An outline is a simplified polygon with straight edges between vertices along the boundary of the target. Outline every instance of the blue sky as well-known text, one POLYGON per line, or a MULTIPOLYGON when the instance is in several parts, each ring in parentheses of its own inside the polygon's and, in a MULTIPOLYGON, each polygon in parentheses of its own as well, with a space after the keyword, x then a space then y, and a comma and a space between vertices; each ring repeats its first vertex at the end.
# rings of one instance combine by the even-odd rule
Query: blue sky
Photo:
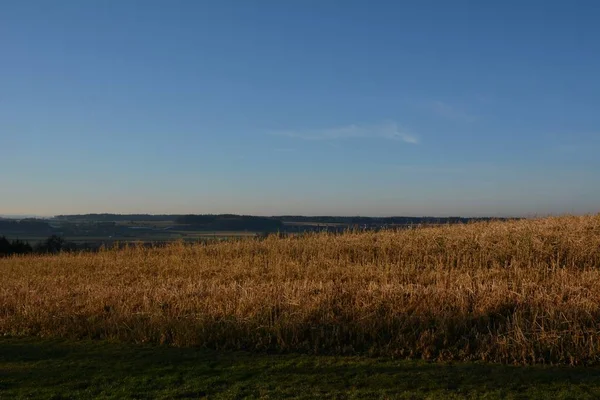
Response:
POLYGON ((40 214, 99 212, 138 213, 215 213, 335 215, 419 215, 507 216, 600 212, 600 1, 136 1, 24 1, 0 2, 0 214, 40 214))

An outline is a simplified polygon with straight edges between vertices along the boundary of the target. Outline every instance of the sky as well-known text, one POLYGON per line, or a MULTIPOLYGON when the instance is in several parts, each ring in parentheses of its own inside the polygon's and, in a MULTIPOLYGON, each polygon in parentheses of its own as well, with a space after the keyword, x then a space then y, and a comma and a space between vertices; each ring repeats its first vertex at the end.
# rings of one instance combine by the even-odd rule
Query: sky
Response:
POLYGON ((54 1, 0 0, 0 214, 52 215, 97 212, 134 213, 231 213, 265 215, 463 216, 534 216, 599 213, 600 205, 600 1, 460 1, 336 1, 332 0, 248 1, 154 1, 148 0, 54 1))

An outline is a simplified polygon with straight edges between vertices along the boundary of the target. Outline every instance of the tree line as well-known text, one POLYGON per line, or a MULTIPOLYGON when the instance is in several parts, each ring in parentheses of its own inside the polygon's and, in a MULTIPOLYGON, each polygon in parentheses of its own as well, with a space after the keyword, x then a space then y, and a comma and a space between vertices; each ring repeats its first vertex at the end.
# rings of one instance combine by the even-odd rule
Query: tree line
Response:
POLYGON ((38 253, 39 254, 53 254, 65 251, 73 251, 82 249, 72 242, 68 242, 62 237, 56 235, 52 235, 45 240, 32 246, 30 243, 18 239, 10 240, 3 236, 0 237, 0 257, 13 255, 38 253))

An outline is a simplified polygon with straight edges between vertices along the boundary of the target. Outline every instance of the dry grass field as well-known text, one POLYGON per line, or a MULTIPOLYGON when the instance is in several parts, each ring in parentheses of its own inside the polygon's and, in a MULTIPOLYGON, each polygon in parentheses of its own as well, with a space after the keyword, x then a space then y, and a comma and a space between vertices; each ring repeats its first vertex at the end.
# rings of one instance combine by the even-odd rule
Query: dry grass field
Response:
POLYGON ((299 237, 252 239, 191 245, 178 242, 162 248, 131 247, 94 253, 65 253, 54 256, 25 256, 0 259, 0 335, 105 339, 139 343, 159 343, 235 350, 376 355, 444 360, 482 360, 524 364, 541 363, 598 364, 600 360, 600 215, 467 224, 398 231, 352 232, 341 235, 315 234, 299 237))

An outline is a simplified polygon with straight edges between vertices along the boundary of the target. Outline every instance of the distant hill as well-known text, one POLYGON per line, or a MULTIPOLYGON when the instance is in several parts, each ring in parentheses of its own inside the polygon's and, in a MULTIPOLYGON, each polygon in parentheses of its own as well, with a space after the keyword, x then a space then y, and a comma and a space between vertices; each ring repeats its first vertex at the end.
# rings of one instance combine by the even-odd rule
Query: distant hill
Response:
POLYGON ((13 233, 36 233, 45 235, 51 233, 52 229, 48 222, 44 220, 36 219, 22 219, 18 220, 10 219, 0 219, 0 234, 13 233))
POLYGON ((213 220, 219 218, 257 218, 286 221, 308 221, 334 223, 334 222, 345 223, 379 222, 394 223, 404 223, 429 222, 433 223, 442 222, 454 223, 481 220, 494 220, 515 219, 513 218, 479 217, 438 217, 430 216, 412 217, 402 216, 380 217, 358 216, 312 216, 292 215, 270 216, 266 217, 258 216, 231 214, 125 214, 103 213, 92 213, 90 214, 57 215, 53 218, 60 220, 115 221, 173 221, 183 218, 192 218, 198 220, 213 220))
POLYGON ((187 228, 196 230, 211 231, 270 231, 274 232, 283 228, 283 222, 277 218, 227 214, 211 215, 213 214, 195 215, 160 215, 138 214, 111 214, 105 213, 103 214, 65 215, 59 215, 54 218, 59 221, 75 223, 98 222, 137 222, 144 221, 148 222, 171 221, 176 224, 184 226, 179 228, 187 228))
POLYGON ((166 215, 138 214, 129 214, 93 213, 91 214, 58 215, 53 218, 58 220, 67 221, 77 221, 100 222, 136 221, 172 221, 180 215, 166 215))
POLYGON ((54 220, 65 222, 74 223, 123 222, 127 223, 168 221, 197 230, 222 231, 278 231, 295 224, 311 225, 315 226, 326 224, 351 227, 356 226, 370 227, 403 226, 419 224, 448 224, 467 223, 473 221, 499 220, 503 218, 489 218, 441 217, 407 217, 403 216, 387 217, 341 216, 294 216, 288 215, 267 217, 231 214, 193 214, 183 215, 175 214, 171 215, 165 214, 160 215, 144 214, 122 214, 100 213, 94 214, 59 215, 54 220))
POLYGON ((179 224, 185 224, 190 226, 194 229, 213 231, 242 231, 246 230, 251 231, 274 232, 283 229, 283 222, 276 218, 226 214, 221 215, 186 215, 177 217, 175 222, 179 224))

